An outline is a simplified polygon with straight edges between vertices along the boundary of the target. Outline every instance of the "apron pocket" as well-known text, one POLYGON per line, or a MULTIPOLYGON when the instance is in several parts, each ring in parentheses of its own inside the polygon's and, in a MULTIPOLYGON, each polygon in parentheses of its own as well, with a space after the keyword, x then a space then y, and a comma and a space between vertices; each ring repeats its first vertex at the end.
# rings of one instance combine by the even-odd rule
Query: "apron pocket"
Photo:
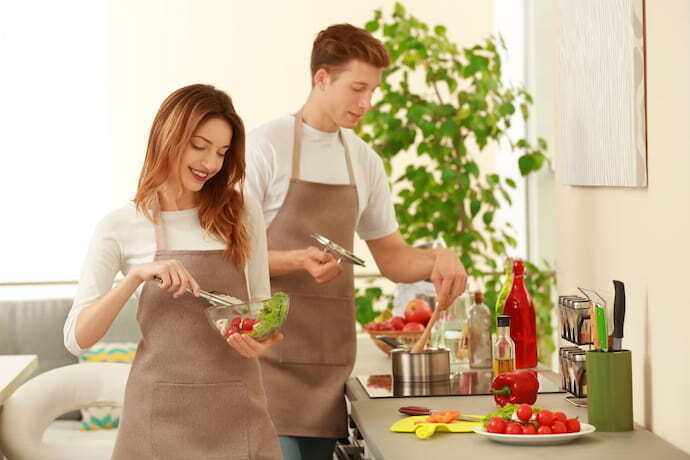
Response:
POLYGON ((290 294, 290 310, 283 329, 285 340, 277 345, 279 349, 280 362, 287 364, 316 364, 342 366, 351 365, 354 361, 356 349, 356 341, 354 303, 352 298, 313 296, 294 294, 290 294))
POLYGON ((152 445, 155 458, 163 460, 200 458, 209 459, 249 459, 247 424, 251 413, 246 386, 242 381, 221 383, 195 384, 156 383, 153 390, 151 423, 152 445))

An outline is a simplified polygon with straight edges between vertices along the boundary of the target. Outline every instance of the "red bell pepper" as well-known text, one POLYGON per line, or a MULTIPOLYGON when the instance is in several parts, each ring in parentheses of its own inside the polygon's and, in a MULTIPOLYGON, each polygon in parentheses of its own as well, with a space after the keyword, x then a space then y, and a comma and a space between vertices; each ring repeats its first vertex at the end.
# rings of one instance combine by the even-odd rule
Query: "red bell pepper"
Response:
POLYGON ((537 394, 539 387, 537 376, 535 371, 530 371, 523 370, 519 371, 502 373, 493 380, 491 387, 491 391, 497 404, 502 407, 509 403, 512 404, 534 404, 537 398, 537 394))

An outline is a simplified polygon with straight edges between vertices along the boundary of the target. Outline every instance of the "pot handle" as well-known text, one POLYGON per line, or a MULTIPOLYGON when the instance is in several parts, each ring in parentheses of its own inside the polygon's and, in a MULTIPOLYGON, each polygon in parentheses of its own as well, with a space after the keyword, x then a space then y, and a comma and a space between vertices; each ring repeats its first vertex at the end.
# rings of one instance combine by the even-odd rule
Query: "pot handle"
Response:
POLYGON ((376 339, 381 341, 395 349, 400 348, 406 348, 405 346, 393 338, 386 336, 377 336, 376 339))

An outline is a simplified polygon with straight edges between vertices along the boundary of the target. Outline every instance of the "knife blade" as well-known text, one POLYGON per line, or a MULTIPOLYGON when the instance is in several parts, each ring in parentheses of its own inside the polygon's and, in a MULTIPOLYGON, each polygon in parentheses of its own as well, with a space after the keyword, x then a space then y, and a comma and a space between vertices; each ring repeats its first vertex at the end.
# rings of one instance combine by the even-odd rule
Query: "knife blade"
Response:
POLYGON ((618 280, 613 280, 614 287, 615 291, 613 316, 614 324, 612 350, 621 350, 626 309, 626 300, 624 283, 618 280))

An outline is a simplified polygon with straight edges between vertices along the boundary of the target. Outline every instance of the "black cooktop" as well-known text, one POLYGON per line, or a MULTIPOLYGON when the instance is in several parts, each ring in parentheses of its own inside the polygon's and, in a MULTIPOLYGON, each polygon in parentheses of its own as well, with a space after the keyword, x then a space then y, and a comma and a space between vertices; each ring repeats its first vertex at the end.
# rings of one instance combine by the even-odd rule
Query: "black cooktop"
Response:
MULTIPOLYGON (((356 377, 370 398, 390 398, 436 396, 454 396, 485 395, 490 394, 489 389, 494 376, 491 369, 486 370, 463 370, 454 372, 448 380, 424 383, 412 382, 399 382, 394 380, 391 374, 365 375, 356 377)), ((554 379, 557 375, 550 371, 537 371, 540 386, 539 393, 565 393, 560 384, 554 381, 545 374, 550 373, 554 379)))

